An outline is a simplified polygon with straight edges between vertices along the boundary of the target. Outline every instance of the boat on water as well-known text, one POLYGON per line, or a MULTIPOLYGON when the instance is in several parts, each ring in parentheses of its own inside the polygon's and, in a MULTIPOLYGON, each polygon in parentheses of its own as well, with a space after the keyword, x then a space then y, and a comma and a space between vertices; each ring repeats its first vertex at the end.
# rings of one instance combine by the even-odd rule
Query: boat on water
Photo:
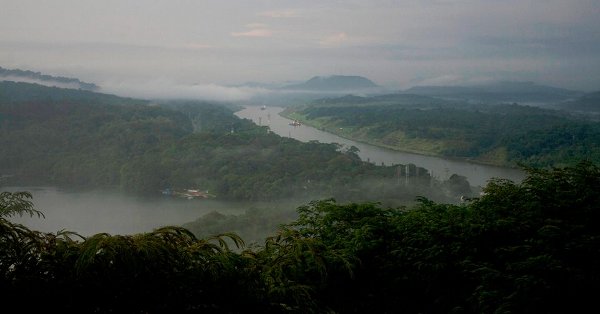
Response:
POLYGON ((261 110, 266 110, 266 105, 263 105, 261 108, 261 110))
POLYGON ((288 124, 290 125, 295 126, 299 126, 302 124, 297 120, 293 120, 293 121, 288 124))

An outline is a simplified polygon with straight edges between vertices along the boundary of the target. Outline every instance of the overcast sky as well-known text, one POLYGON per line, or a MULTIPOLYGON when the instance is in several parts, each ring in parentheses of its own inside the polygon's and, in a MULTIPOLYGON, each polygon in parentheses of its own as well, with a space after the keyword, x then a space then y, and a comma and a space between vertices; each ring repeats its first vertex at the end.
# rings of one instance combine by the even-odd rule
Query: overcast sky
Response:
POLYGON ((316 75, 362 75, 385 87, 404 88, 417 85, 468 84, 496 80, 524 80, 585 91, 600 90, 600 0, 554 0, 458 0, 358 1, 296 0, 262 1, 240 0, 109 0, 95 1, 73 0, 0 0, 0 67, 39 71, 52 75, 71 76, 107 86, 159 86, 168 82, 182 86, 197 84, 208 89, 250 81, 261 82, 302 81, 316 75))

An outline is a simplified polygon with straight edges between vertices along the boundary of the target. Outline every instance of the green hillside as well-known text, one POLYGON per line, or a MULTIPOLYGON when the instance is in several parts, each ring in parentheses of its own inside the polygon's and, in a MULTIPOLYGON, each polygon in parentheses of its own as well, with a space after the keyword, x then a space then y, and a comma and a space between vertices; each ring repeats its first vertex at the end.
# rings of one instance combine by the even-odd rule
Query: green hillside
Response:
POLYGON ((4 98, 0 102, 0 174, 11 180, 2 183, 39 185, 44 184, 77 187, 114 187, 137 193, 158 194, 165 190, 195 189, 208 192, 221 199, 238 200, 267 200, 291 198, 307 199, 325 197, 349 200, 379 200, 392 203, 412 202, 417 195, 425 195, 439 200, 456 199, 460 195, 430 177, 426 169, 415 170, 414 164, 410 167, 411 185, 397 185, 398 166, 383 167, 364 162, 352 151, 340 151, 337 145, 313 142, 305 143, 273 134, 249 121, 236 118, 231 107, 197 102, 172 102, 159 105, 150 105, 145 101, 74 90, 51 88, 36 85, 4 84, 4 98), (8 95, 22 95, 12 99, 8 95))
POLYGON ((563 112, 513 104, 491 105, 450 102, 422 96, 392 95, 385 97, 381 96, 369 97, 348 97, 318 100, 303 106, 285 109, 283 115, 338 135, 355 140, 393 149, 437 156, 462 158, 490 164, 513 166, 521 162, 528 165, 545 166, 571 165, 585 158, 598 162, 600 158, 600 123, 576 118, 563 112))

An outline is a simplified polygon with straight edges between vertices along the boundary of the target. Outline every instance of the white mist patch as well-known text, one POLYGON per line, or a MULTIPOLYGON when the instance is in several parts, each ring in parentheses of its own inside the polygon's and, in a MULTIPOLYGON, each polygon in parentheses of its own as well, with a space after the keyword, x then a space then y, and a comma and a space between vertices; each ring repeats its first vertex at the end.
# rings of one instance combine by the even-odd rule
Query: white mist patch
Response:
POLYGON ((148 99, 192 99, 222 101, 240 101, 247 100, 255 96, 271 92, 267 89, 254 87, 231 87, 214 84, 184 84, 175 82, 169 79, 157 79, 146 81, 109 81, 101 84, 102 91, 109 93, 127 97, 143 98, 148 99))

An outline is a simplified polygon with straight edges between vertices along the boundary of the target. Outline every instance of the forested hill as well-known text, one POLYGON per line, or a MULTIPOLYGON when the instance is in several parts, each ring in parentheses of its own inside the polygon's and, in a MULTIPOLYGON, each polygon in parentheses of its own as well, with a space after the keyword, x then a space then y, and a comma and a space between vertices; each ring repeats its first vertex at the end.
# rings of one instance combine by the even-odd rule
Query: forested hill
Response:
POLYGON ((575 98, 584 93, 576 91, 550 86, 540 85, 530 82, 501 81, 485 84, 466 86, 418 86, 407 89, 404 93, 438 97, 448 99, 467 101, 478 103, 482 102, 489 103, 518 102, 519 103, 556 103, 575 98))
POLYGON ((333 75, 324 77, 316 76, 302 83, 298 84, 284 86, 283 89, 296 90, 319 91, 324 91, 357 90, 377 88, 378 87, 374 82, 364 77, 358 76, 333 75))
POLYGON ((149 103, 145 100, 126 98, 113 95, 94 92, 90 91, 67 88, 52 87, 36 84, 22 82, 4 81, 0 81, 0 103, 5 104, 32 103, 57 104, 73 103, 82 104, 140 104, 149 103))
POLYGON ((53 76, 27 70, 13 69, 8 69, 0 67, 0 80, 21 81, 32 83, 36 82, 43 85, 47 85, 72 88, 92 91, 96 91, 100 88, 92 83, 84 82, 76 78, 72 78, 59 76, 53 76))
POLYGON ((283 114, 289 117, 348 138, 394 149, 447 157, 465 158, 492 164, 513 166, 519 163, 541 166, 573 165, 583 158, 600 162, 600 123, 576 118, 564 112, 514 104, 487 105, 483 104, 466 104, 456 101, 447 101, 421 96, 399 94, 395 95, 368 97, 347 96, 340 98, 318 100, 303 106, 287 109, 283 114))
POLYGON ((363 162, 351 148, 341 148, 336 145, 314 142, 304 143, 288 138, 283 138, 247 120, 238 119, 229 107, 197 102, 175 102, 157 105, 138 100, 80 91, 59 89, 21 83, 5 83, 0 103, 0 174, 15 184, 49 184, 82 187, 118 187, 130 192, 157 194, 166 189, 195 189, 206 190, 222 199, 253 200, 269 200, 295 197, 308 198, 332 197, 349 200, 378 200, 393 203, 414 201, 416 195, 425 195, 434 199, 456 201, 459 196, 475 193, 463 177, 457 176, 446 182, 439 182, 431 178, 427 170, 410 165, 406 168, 400 165, 383 167, 363 162), (398 176, 406 177, 407 168, 410 179, 408 184, 398 184, 398 176))
POLYGON ((596 115, 600 114, 600 91, 590 93, 586 94, 572 101, 562 103, 560 106, 563 109, 568 110, 572 110, 596 114, 596 115))
POLYGON ((454 102, 433 97, 414 94, 386 94, 371 96, 358 96, 349 94, 341 97, 324 98, 313 101, 312 104, 320 106, 340 106, 342 107, 350 105, 362 106, 385 105, 398 105, 409 106, 417 108, 426 108, 433 105, 438 106, 451 105, 459 107, 460 103, 454 102))

